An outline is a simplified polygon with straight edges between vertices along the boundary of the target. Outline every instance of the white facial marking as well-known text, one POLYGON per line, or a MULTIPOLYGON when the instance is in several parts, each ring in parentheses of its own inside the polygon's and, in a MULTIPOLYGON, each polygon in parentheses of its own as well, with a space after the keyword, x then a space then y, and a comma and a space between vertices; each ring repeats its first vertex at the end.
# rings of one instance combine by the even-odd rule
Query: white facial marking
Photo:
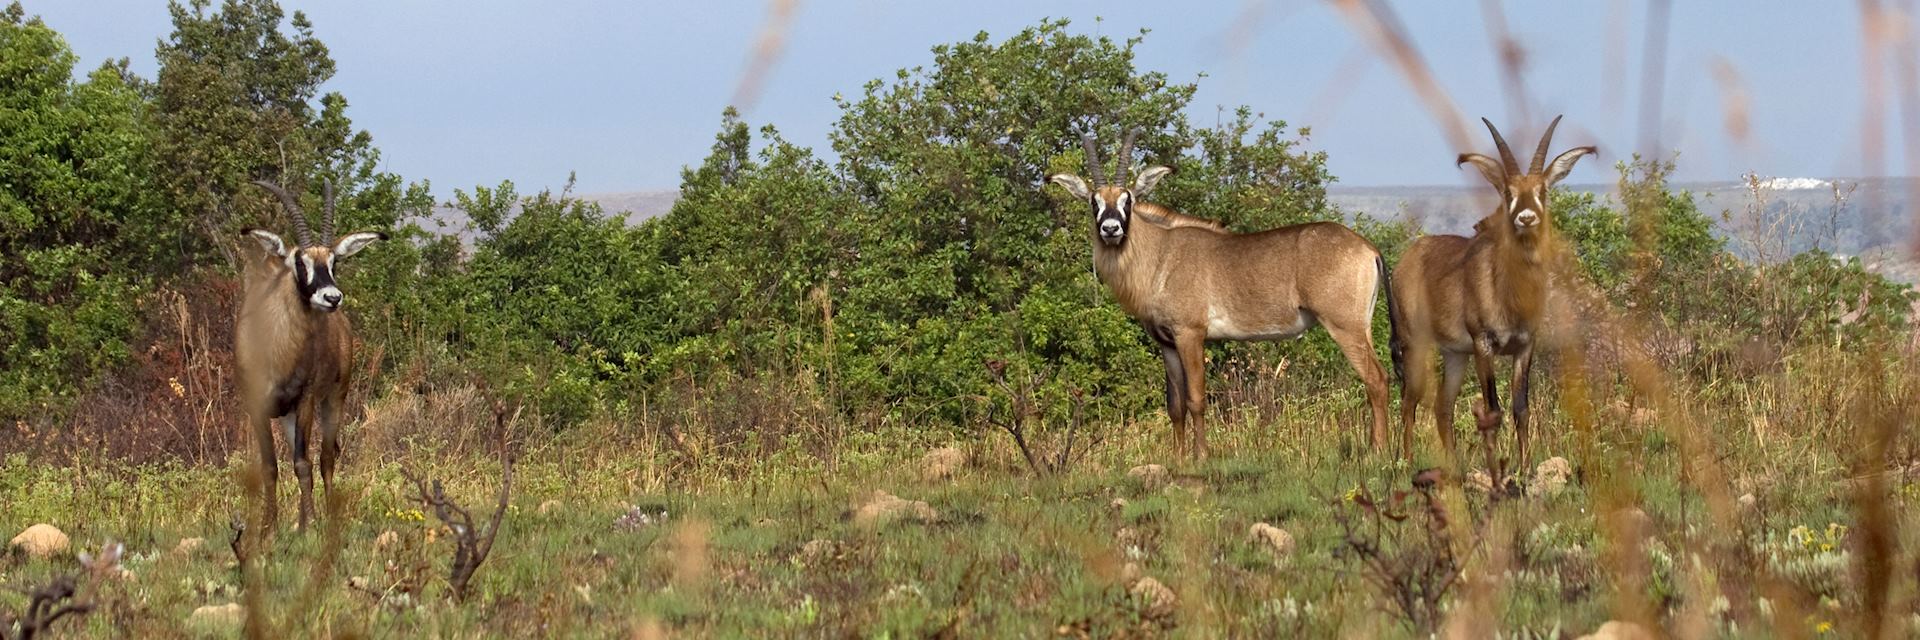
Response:
POLYGON ((340 290, 332 286, 326 286, 315 291, 309 299, 310 305, 317 309, 330 310, 339 306, 339 301, 342 297, 340 290))
POLYGON ((1530 209, 1525 209, 1518 212, 1514 218, 1514 222, 1518 225, 1524 227, 1528 227, 1532 226, 1538 222, 1538 217, 1537 213, 1530 209))
POLYGON ((1124 230, 1121 222, 1126 216, 1124 207, 1119 208, 1121 219, 1109 218, 1105 216, 1110 207, 1105 199, 1096 197, 1095 200, 1097 207, 1096 217, 1100 236, 1105 239, 1116 239, 1124 236, 1124 230))

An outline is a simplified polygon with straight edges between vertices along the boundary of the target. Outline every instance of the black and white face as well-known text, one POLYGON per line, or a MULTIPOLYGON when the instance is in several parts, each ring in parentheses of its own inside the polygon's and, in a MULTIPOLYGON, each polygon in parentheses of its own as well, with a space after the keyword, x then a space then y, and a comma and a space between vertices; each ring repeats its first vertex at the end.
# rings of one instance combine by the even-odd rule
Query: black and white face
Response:
POLYGON ((1100 241, 1110 247, 1117 247, 1124 243, 1132 220, 1134 198, 1129 190, 1107 187, 1092 195, 1090 199, 1095 216, 1096 234, 1100 241))
POLYGON ((303 249, 295 255, 293 274, 301 296, 311 308, 318 311, 329 312, 338 310, 343 301, 343 294, 337 286, 333 273, 334 254, 330 249, 319 247, 303 249))
POLYGON ((1509 222, 1517 235, 1528 236, 1545 229, 1548 221, 1548 184, 1543 180, 1524 180, 1512 180, 1506 191, 1506 211, 1509 222))
POLYGON ((338 310, 344 302, 344 294, 338 287, 334 274, 335 261, 358 252, 375 241, 387 239, 385 233, 365 232, 350 234, 342 238, 331 247, 321 246, 300 248, 290 252, 279 236, 263 230, 249 229, 242 232, 257 240, 268 253, 283 259, 294 282, 299 297, 313 310, 330 313, 338 310))
POLYGON ((1074 195, 1088 202, 1094 215, 1094 229, 1097 240, 1107 247, 1119 247, 1124 243, 1130 230, 1138 198, 1152 190, 1162 178, 1173 170, 1162 165, 1143 169, 1136 178, 1131 188, 1110 185, 1091 189, 1082 178, 1069 174, 1057 174, 1049 178, 1050 182, 1061 186, 1074 195))

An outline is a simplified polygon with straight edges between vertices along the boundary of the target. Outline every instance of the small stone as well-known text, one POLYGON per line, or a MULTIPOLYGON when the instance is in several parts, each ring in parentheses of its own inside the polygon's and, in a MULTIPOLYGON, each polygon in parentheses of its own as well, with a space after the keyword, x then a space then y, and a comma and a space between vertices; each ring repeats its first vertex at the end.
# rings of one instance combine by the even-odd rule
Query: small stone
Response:
POLYGON ((1129 503, 1125 498, 1114 498, 1109 504, 1110 509, 1116 512, 1123 512, 1129 503))
POLYGON ((1172 614, 1177 603, 1177 596, 1172 590, 1154 578, 1150 577, 1141 577, 1130 589, 1130 593, 1144 601, 1147 606, 1146 613, 1149 617, 1162 617, 1172 614))
POLYGON ((48 524, 41 523, 32 525, 10 540, 8 549, 17 549, 32 557, 42 559, 69 552, 69 539, 60 529, 48 524))
POLYGON ((1629 622, 1619 621, 1608 621, 1592 634, 1581 636, 1579 640, 1652 640, 1656 637, 1640 626, 1629 622))
POLYGON ((895 604, 913 601, 925 601, 925 594, 921 588, 913 584, 899 584, 888 589, 879 600, 883 603, 895 604))
POLYGON ((387 550, 399 544, 400 538, 397 532, 390 530, 386 530, 376 537, 374 543, 376 550, 387 550))
POLYGON ((1468 490, 1483 494, 1491 493, 1494 485, 1492 477, 1486 471, 1479 469, 1474 469, 1467 474, 1464 485, 1468 490))
POLYGON ((1638 426, 1653 425, 1658 419, 1658 414, 1654 409, 1644 406, 1634 407, 1631 416, 1631 421, 1633 425, 1638 426))
POLYGON ((636 506, 629 508, 622 516, 616 519, 614 526, 615 530, 630 532, 639 531, 650 527, 667 524, 670 515, 664 508, 650 511, 646 507, 636 506))
POLYGON ((839 545, 836 541, 821 539, 813 539, 803 545, 799 555, 802 562, 806 564, 813 564, 837 556, 839 552, 839 545))
POLYGON ((1743 510, 1751 510, 1757 507, 1757 499, 1755 495, 1751 493, 1745 493, 1736 499, 1737 505, 1743 510))
POLYGON ((942 480, 950 478, 967 464, 967 456, 960 449, 952 447, 942 447, 928 452, 922 459, 922 477, 927 480, 942 480))
POLYGON ((1257 522, 1249 528, 1248 535, 1250 543, 1265 548, 1271 552, 1277 560, 1284 560, 1292 554, 1295 544, 1293 536, 1285 530, 1273 525, 1263 522, 1257 522))
POLYGON ((536 510, 538 514, 543 516, 552 514, 563 507, 563 503, 556 499, 550 499, 542 502, 537 506, 536 510))
POLYGON ((1626 507, 1612 512, 1609 516, 1613 525, 1623 527, 1622 535, 1637 538, 1644 538, 1654 534, 1654 523, 1651 517, 1642 510, 1636 507, 1626 507))
POLYGON ((1151 490, 1156 489, 1168 482, 1169 474, 1164 466, 1157 464, 1147 464, 1134 467, 1128 470, 1127 475, 1137 481, 1146 489, 1151 490))
POLYGON ((352 576, 347 581, 347 587, 351 589, 365 591, 370 589, 370 582, 365 576, 352 576))
POLYGON ((1546 497, 1558 494, 1568 483, 1572 475, 1572 469, 1570 463, 1563 457, 1555 456, 1539 464, 1536 468, 1532 482, 1528 485, 1528 495, 1536 497, 1546 497))
POLYGON ((238 603, 230 603, 223 605, 209 605, 196 608, 190 615, 187 621, 189 626, 212 627, 230 627, 240 625, 245 618, 245 608, 238 603))
POLYGON ((875 490, 856 510, 853 516, 855 524, 865 527, 874 527, 900 520, 909 520, 921 522, 929 522, 938 519, 938 513, 923 501, 911 501, 899 498, 883 490, 875 490))
POLYGON ((173 550, 173 554, 184 556, 192 555, 200 549, 204 544, 204 539, 199 537, 182 538, 173 550))

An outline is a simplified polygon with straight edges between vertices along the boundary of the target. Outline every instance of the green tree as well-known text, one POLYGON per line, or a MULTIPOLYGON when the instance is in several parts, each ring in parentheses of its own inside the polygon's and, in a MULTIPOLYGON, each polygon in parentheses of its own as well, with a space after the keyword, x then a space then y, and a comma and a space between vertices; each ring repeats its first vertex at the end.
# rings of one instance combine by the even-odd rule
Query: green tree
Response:
POLYGON ((76 58, 59 35, 14 3, 0 13, 0 417, 13 417, 55 406, 103 369, 123 361, 128 355, 127 338, 136 323, 134 302, 149 279, 156 257, 169 248, 166 208, 154 195, 154 166, 146 136, 148 110, 120 63, 104 65, 79 83, 71 77, 76 58))
POLYGON ((180 256, 184 264, 232 247, 231 232, 248 223, 283 229, 287 223, 272 200, 247 183, 260 177, 279 181, 295 191, 318 194, 321 180, 332 179, 340 196, 340 227, 391 228, 406 206, 418 207, 425 190, 405 193, 397 177, 375 171, 379 156, 368 133, 354 129, 346 114, 347 100, 338 93, 320 94, 321 86, 336 72, 327 47, 313 35, 313 24, 299 11, 289 19, 274 0, 227 0, 214 10, 210 0, 169 3, 174 30, 156 49, 160 70, 152 89, 155 113, 155 149, 160 162, 169 168, 163 182, 169 199, 191 218, 196 244, 180 256), (283 20, 292 30, 282 31, 283 20))

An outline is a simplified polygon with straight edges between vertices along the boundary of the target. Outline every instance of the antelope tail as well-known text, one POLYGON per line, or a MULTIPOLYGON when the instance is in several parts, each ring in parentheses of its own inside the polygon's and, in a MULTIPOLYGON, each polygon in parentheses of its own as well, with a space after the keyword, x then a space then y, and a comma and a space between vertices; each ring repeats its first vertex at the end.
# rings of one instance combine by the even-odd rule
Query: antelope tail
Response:
POLYGON ((1404 385, 1405 361, 1406 344, 1400 330, 1402 320, 1394 302, 1389 272, 1383 255, 1376 255, 1376 265, 1379 275, 1380 288, 1385 297, 1389 323, 1389 350, 1395 379, 1404 385))

